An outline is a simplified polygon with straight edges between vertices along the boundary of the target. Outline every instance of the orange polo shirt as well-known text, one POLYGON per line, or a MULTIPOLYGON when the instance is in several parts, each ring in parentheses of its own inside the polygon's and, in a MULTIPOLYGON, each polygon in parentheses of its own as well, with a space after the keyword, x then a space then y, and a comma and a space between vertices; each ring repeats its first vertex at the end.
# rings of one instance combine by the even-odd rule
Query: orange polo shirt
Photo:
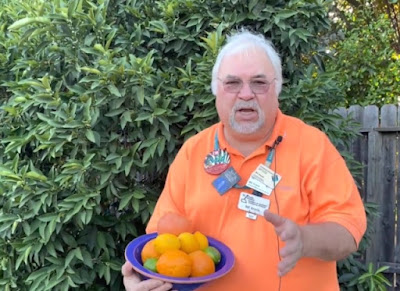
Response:
MULTIPOLYGON (((248 290, 257 291, 278 291, 279 282, 278 271, 278 248, 277 237, 272 225, 259 215, 255 221, 245 217, 245 212, 237 208, 240 192, 251 193, 251 190, 233 188, 221 196, 213 187, 212 182, 217 176, 206 173, 204 169, 204 158, 214 149, 214 136, 218 129, 219 146, 229 152, 232 166, 241 177, 239 184, 244 185, 257 166, 265 161, 271 147, 278 136, 284 136, 282 141, 277 147, 271 168, 283 177, 276 187, 276 200, 274 194, 262 197, 270 200, 270 211, 277 213, 278 205, 280 215, 290 219, 301 225, 322 222, 335 222, 343 226, 351 233, 358 245, 366 228, 366 219, 364 207, 353 179, 343 159, 324 133, 304 123, 298 119, 285 115, 279 111, 273 132, 269 140, 246 158, 226 142, 223 133, 223 125, 218 123, 192 137, 185 142, 170 167, 164 188, 146 230, 154 233, 159 218, 165 213, 171 211, 188 217, 196 229, 223 242, 231 248, 235 256, 235 266, 229 274, 197 290, 206 291, 219 291, 223 290, 238 291, 248 290)), ((300 258, 294 269, 282 277, 280 291, 335 291, 339 290, 335 261, 329 262, 314 258, 300 258)))

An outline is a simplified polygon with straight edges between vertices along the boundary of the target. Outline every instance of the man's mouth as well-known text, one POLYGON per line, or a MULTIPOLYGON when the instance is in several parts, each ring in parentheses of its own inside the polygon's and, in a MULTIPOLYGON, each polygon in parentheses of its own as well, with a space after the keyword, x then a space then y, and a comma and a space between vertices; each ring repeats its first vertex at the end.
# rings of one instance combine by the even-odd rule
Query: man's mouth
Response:
POLYGON ((256 111, 255 110, 251 108, 240 108, 242 109, 238 109, 237 111, 245 113, 252 112, 256 111))

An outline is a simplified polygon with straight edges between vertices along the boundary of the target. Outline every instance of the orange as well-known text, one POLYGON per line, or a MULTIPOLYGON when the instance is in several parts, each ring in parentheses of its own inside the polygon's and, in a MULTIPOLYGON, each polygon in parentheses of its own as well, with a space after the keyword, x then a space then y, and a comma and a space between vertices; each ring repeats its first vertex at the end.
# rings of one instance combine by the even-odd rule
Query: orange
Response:
POLYGON ((160 255, 156 250, 154 246, 154 240, 156 239, 152 239, 145 244, 141 252, 141 256, 142 262, 143 264, 147 259, 152 258, 158 258, 160 255))
POLYGON ((200 250, 188 254, 192 261, 192 266, 191 277, 197 277, 209 275, 215 272, 215 265, 212 259, 204 252, 200 250))
POLYGON ((207 237, 199 231, 196 231, 194 234, 194 235, 196 239, 199 244, 200 250, 202 250, 206 249, 209 245, 209 243, 207 237))
POLYGON ((200 249, 200 246, 194 234, 187 232, 183 232, 185 233, 181 233, 178 237, 181 244, 181 248, 180 249, 188 254, 195 251, 200 249))
POLYGON ((178 277, 182 278, 187 277, 191 274, 192 264, 191 260, 188 254, 180 250, 168 250, 160 256, 157 262, 156 267, 158 273, 164 275, 174 277, 178 277))
POLYGON ((180 249, 181 245, 179 240, 177 236, 173 234, 165 233, 163 234, 157 235, 157 236, 154 240, 154 247, 156 251, 160 254, 162 254, 167 251, 170 250, 176 250, 180 249))
POLYGON ((193 229, 190 220, 185 217, 175 213, 169 212, 168 212, 159 219, 157 226, 157 230, 158 234, 168 233, 178 235, 181 233, 186 232, 193 232, 193 229))

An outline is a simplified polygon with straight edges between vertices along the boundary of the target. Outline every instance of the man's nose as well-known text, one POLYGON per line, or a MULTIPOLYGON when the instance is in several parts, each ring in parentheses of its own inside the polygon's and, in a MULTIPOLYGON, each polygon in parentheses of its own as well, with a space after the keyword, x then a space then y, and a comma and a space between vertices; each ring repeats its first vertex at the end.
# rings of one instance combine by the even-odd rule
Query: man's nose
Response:
POLYGON ((238 97, 244 100, 246 100, 254 98, 255 95, 252 90, 250 86, 250 83, 243 83, 242 87, 239 92, 238 95, 238 97))

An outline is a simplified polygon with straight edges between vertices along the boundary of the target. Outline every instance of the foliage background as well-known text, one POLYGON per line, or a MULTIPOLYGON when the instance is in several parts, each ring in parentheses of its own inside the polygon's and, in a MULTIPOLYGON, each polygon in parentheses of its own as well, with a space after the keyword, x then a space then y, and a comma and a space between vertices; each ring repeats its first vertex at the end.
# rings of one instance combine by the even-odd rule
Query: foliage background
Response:
MULTIPOLYGON (((266 35, 275 44, 283 59, 285 85, 280 99, 282 110, 324 130, 336 145, 343 148, 356 131, 354 124, 331 112, 344 101, 345 94, 336 81, 338 72, 325 70, 326 47, 320 39, 329 32, 330 25, 327 13, 330 2, 321 0, 306 1, 170 0, 165 1, 149 0, 86 0, 20 1, 0 0, 0 220, 0 287, 6 290, 65 290, 72 288, 91 290, 122 290, 120 268, 124 258, 124 248, 129 241, 142 233, 160 192, 169 165, 184 140, 217 120, 213 97, 210 90, 210 75, 213 62, 226 34, 241 27, 248 27, 266 35)), ((357 260, 360 255, 356 254, 339 267, 343 289, 350 279, 355 284, 366 267, 357 260)), ((351 168, 357 173, 357 165, 347 156, 351 168)))
POLYGON ((379 106, 386 104, 400 104, 400 6, 397 0, 388 1, 384 0, 367 1, 363 0, 354 0, 352 1, 335 1, 331 8, 330 16, 333 20, 332 30, 326 36, 331 58, 326 60, 326 69, 329 71, 340 72, 335 79, 345 95, 345 102, 341 105, 346 106, 354 104, 365 106, 371 104, 379 106))

